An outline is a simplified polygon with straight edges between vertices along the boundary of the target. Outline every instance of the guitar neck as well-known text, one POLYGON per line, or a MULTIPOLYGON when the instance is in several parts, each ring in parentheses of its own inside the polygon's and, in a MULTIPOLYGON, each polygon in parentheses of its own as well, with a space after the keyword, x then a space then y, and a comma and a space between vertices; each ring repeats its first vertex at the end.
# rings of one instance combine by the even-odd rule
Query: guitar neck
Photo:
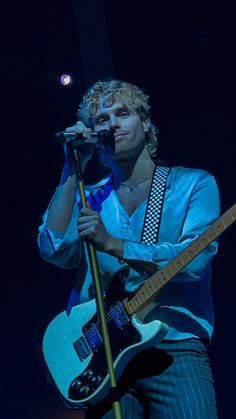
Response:
POLYGON ((123 302, 127 312, 131 315, 141 310, 151 302, 162 288, 179 272, 215 240, 229 227, 233 224, 236 219, 236 204, 235 204, 220 217, 203 233, 186 248, 182 251, 170 262, 161 270, 158 271, 147 280, 144 285, 142 285, 131 299, 123 302))

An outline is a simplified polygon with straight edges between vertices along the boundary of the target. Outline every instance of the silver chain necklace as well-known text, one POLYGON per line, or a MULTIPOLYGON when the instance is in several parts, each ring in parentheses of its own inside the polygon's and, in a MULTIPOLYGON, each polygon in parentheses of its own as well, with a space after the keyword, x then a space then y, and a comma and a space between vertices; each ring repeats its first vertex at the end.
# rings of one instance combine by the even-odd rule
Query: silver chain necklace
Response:
POLYGON ((127 185, 129 184, 123 183, 121 183, 119 184, 125 186, 129 188, 131 192, 141 183, 142 183, 151 177, 153 175, 150 175, 148 176, 142 180, 138 182, 134 185, 132 186, 127 185))

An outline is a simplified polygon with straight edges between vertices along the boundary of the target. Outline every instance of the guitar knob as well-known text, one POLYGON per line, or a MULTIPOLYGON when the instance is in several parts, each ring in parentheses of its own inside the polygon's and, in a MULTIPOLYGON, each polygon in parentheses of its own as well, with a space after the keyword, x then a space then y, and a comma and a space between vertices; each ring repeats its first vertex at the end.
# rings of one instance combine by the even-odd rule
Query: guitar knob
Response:
POLYGON ((77 390, 81 385, 81 381, 77 380, 76 380, 72 383, 72 387, 75 387, 77 390))

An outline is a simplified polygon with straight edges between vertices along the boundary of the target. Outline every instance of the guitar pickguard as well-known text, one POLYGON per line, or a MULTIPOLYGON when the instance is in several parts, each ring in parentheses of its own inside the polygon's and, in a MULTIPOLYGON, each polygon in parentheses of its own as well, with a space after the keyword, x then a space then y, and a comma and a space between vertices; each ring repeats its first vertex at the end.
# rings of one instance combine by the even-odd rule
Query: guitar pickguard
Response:
MULTIPOLYGON (((107 377, 108 372, 100 324, 96 313, 91 320, 83 327, 83 337, 86 342, 88 357, 92 352, 92 358, 86 369, 78 376, 73 380, 69 388, 68 395, 69 398, 75 400, 81 400, 85 397, 91 396, 101 384, 103 380, 107 377)), ((141 340, 141 337, 119 302, 115 306, 111 307, 107 315, 107 320, 113 359, 116 359, 125 349, 141 340)), ((83 349, 79 348, 78 354, 81 358, 81 352, 85 353, 84 348, 84 341, 83 344, 83 349)), ((78 342, 74 342, 74 346, 78 346, 78 342)))

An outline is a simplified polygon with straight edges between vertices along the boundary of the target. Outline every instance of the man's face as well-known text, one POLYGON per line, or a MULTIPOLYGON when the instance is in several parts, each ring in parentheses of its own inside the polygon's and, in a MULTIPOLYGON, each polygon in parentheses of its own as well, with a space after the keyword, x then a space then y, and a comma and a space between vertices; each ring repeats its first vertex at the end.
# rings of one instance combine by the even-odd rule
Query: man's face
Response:
POLYGON ((102 106, 98 109, 94 117, 93 123, 95 132, 105 129, 112 129, 114 133, 115 143, 115 149, 113 158, 116 160, 131 158, 138 156, 145 146, 145 138, 144 125, 137 113, 121 103, 115 102, 113 105, 108 107, 102 106))

